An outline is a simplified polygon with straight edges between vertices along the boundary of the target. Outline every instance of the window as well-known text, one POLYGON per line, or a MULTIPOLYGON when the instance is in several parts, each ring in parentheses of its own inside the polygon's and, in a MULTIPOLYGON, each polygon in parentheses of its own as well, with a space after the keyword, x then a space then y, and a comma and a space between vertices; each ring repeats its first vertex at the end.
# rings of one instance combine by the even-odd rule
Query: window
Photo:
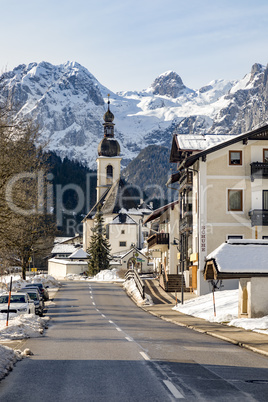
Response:
POLYGON ((126 241, 120 241, 119 244, 120 247, 126 247, 126 241))
POLYGON ((242 165, 242 151, 229 151, 229 165, 242 165))
POLYGON ((113 178, 113 167, 110 165, 108 165, 106 169, 106 174, 107 178, 113 178))
POLYGON ((125 230, 121 230, 121 234, 125 234, 125 230))
POLYGON ((268 149, 263 149, 263 161, 264 163, 268 163, 268 149))
POLYGON ((237 240, 242 239, 243 239, 243 235, 228 235, 227 238, 228 240, 235 239, 233 240, 239 239, 237 240))
POLYGON ((264 210, 268 210, 268 190, 263 190, 263 208, 264 210))
POLYGON ((243 209, 243 190, 238 190, 228 189, 228 211, 242 211, 243 209))
POLYGON ((264 240, 268 240, 268 236, 262 236, 263 241, 264 240))

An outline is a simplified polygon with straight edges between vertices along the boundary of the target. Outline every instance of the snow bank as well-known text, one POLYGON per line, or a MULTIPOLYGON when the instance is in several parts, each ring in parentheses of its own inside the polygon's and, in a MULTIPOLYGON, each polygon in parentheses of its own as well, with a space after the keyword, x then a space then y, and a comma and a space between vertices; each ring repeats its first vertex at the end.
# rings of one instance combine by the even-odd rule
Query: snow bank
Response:
POLYGON ((94 281, 115 281, 122 282, 125 280, 121 278, 120 278, 118 273, 118 269, 116 268, 111 268, 113 269, 102 270, 95 276, 94 277, 89 279, 89 280, 94 281))
POLYGON ((223 291, 215 292, 216 317, 214 316, 213 297, 212 293, 189 300, 182 305, 179 304, 172 309, 182 313, 205 319, 206 321, 224 323, 230 326, 234 326, 261 333, 268 334, 268 315, 261 318, 238 318, 238 290, 227 290, 223 291))
POLYGON ((123 288, 130 297, 139 305, 143 304, 144 305, 153 305, 153 303, 151 298, 149 295, 145 294, 145 299, 142 299, 141 295, 139 291, 133 278, 127 280, 125 280, 123 284, 123 288))
POLYGON ((6 326, 6 322, 7 314, 0 314, 0 340, 15 340, 42 336, 44 329, 48 327, 48 323, 50 318, 47 316, 42 318, 32 314, 19 315, 11 314, 9 318, 8 326, 6 326))
POLYGON ((56 288, 60 286, 59 282, 53 277, 51 275, 43 274, 37 274, 39 275, 31 276, 27 276, 25 281, 22 279, 20 275, 7 275, 2 277, 1 279, 0 292, 9 290, 10 281, 12 276, 12 290, 18 290, 22 288, 27 284, 32 283, 42 283, 44 287, 48 286, 52 288, 56 288))
POLYGON ((11 348, 4 346, 0 345, 0 380, 5 377, 8 373, 10 371, 13 369, 15 363, 23 357, 20 351, 15 351, 11 348))

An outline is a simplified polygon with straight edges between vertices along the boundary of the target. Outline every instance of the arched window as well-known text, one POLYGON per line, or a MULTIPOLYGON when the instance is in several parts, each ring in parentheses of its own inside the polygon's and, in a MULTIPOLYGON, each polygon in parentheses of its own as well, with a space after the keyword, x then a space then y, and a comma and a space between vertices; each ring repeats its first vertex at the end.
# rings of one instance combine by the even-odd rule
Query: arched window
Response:
POLYGON ((109 178, 113 178, 113 167, 110 165, 108 165, 106 169, 106 177, 109 178))

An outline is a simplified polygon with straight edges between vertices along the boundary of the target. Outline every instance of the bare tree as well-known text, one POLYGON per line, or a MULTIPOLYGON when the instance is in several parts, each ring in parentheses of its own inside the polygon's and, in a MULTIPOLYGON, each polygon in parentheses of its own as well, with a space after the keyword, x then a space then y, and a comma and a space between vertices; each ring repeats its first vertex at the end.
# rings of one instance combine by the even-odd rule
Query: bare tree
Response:
POLYGON ((29 259, 34 252, 41 252, 48 237, 52 237, 55 232, 55 226, 53 217, 46 208, 45 183, 45 175, 47 171, 47 165, 43 155, 43 150, 41 145, 37 146, 39 138, 39 133, 38 128, 32 121, 18 118, 13 110, 5 105, 0 108, 0 251, 11 263, 22 266, 22 275, 25 279, 29 259))

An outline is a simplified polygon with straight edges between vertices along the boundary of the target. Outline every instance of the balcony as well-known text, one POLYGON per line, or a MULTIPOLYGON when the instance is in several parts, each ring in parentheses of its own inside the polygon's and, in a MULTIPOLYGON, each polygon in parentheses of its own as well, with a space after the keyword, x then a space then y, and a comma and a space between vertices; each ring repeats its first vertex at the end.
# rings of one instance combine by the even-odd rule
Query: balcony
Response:
POLYGON ((251 179, 252 181, 257 178, 261 179, 264 178, 268 178, 268 163, 254 162, 250 164, 251 168, 251 179))
POLYGON ((251 220, 251 225, 254 226, 268 226, 268 210, 257 209, 249 211, 249 215, 251 220))
POLYGON ((179 184, 180 182, 180 191, 186 188, 189 189, 191 189, 193 185, 193 172, 191 171, 188 171, 184 172, 180 179, 179 184))
POLYGON ((162 246, 166 247, 165 248, 169 246, 169 233, 156 233, 158 234, 154 234, 147 239, 148 247, 149 248, 163 248, 162 246))
POLYGON ((189 230, 192 230, 193 222, 192 212, 189 212, 185 214, 183 218, 180 219, 179 226, 179 231, 182 232, 189 230))

